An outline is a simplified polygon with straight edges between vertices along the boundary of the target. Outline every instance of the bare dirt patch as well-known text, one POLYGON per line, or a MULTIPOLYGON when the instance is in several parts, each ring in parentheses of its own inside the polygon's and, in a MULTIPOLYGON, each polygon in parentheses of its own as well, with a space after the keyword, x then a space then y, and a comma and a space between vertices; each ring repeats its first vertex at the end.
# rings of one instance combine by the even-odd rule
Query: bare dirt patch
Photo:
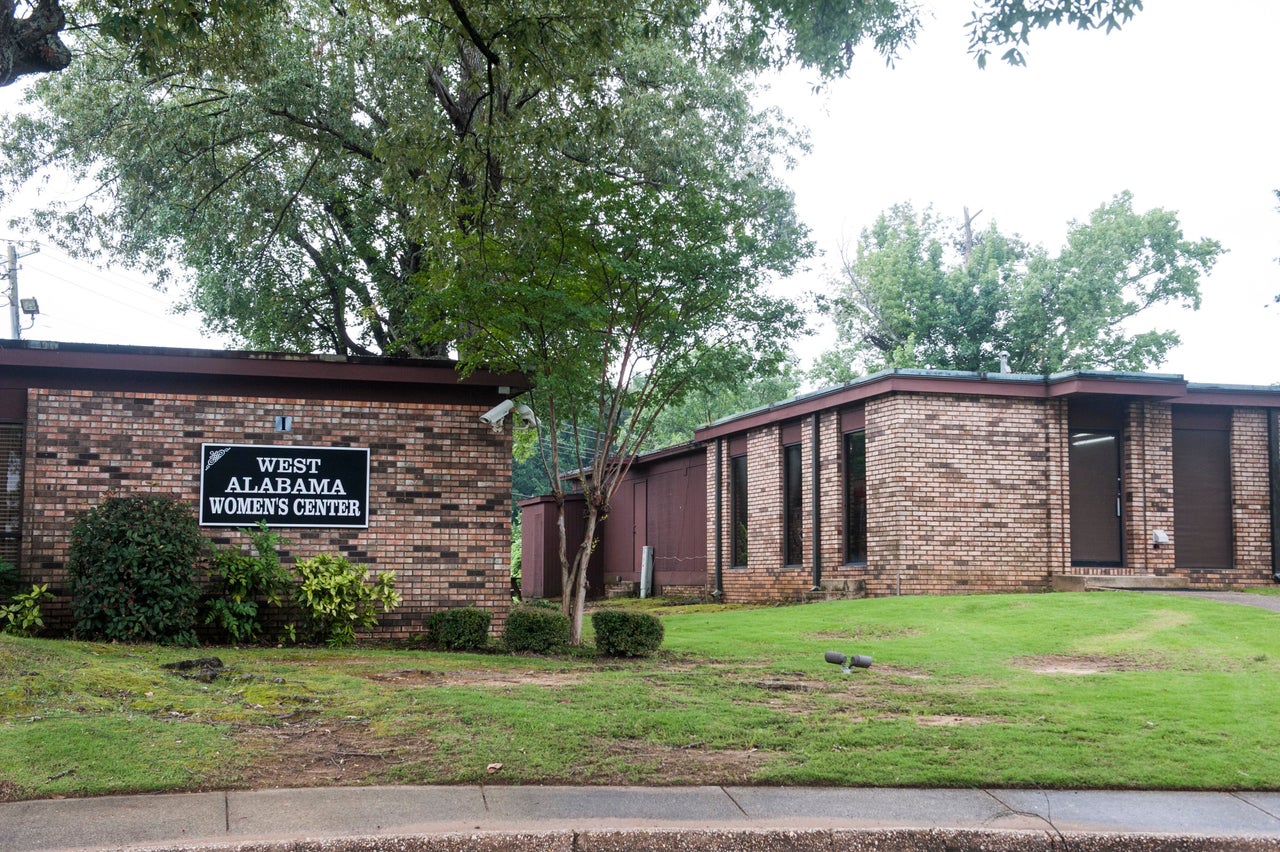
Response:
POLYGON ((387 741, 372 736, 363 722, 346 721, 339 723, 311 723, 287 724, 279 727, 239 726, 233 736, 256 758, 255 762, 241 771, 235 782, 236 786, 251 789, 347 785, 372 782, 374 774, 401 761, 406 747, 421 756, 423 745, 416 744, 389 749, 387 741))
POLYGON ((20 794, 18 786, 13 782, 5 780, 0 780, 0 803, 18 801, 23 798, 20 794))
POLYGON ((1120 656, 1083 655, 1079 656, 1056 655, 1025 658, 1014 661, 1020 666, 1036 674, 1059 675, 1090 675, 1111 672, 1136 671, 1152 671, 1159 670, 1159 666, 1132 658, 1120 656))
POLYGON ((926 715, 914 717, 915 722, 920 726, 929 727, 953 727, 976 726, 998 723, 1000 720, 994 718, 953 715, 926 715))
POLYGON ((809 640, 840 643, 857 642, 869 639, 885 639, 909 637, 919 635, 921 631, 915 628, 901 628, 882 626, 863 625, 852 628, 847 631, 826 631, 814 632, 805 634, 804 638, 809 640))
POLYGON ((382 683, 409 687, 416 686, 454 686, 484 688, 500 688, 516 686, 560 687, 576 685, 582 681, 582 675, 578 673, 530 670, 521 672, 503 671, 457 671, 401 670, 390 672, 366 675, 369 679, 382 683))

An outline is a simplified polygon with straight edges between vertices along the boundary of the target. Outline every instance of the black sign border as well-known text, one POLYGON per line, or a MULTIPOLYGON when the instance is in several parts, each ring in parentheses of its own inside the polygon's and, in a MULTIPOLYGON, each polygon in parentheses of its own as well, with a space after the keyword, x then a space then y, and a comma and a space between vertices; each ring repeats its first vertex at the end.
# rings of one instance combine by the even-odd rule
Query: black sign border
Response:
POLYGON ((206 451, 208 447, 223 448, 279 450, 316 450, 326 452, 338 451, 342 452, 363 453, 365 458, 364 524, 323 523, 272 523, 267 518, 267 527, 279 529, 300 528, 321 529, 325 528, 338 529, 369 529, 372 509, 369 499, 371 484, 371 458, 370 449, 366 447, 330 447, 306 445, 272 444, 242 444, 222 442, 202 442, 198 461, 200 490, 198 517, 198 525, 202 527, 245 527, 253 524, 242 522, 205 522, 205 477, 206 451))

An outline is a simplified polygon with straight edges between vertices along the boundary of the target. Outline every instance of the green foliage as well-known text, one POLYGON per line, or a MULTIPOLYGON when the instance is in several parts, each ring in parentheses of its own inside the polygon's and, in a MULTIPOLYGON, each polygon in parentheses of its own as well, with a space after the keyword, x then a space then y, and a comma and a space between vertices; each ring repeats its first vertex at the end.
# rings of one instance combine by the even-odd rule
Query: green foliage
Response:
POLYGON ((41 605, 42 601, 54 599, 54 595, 48 591, 48 584, 33 584, 30 591, 13 596, 9 605, 0 605, 0 619, 4 624, 0 631, 8 634, 25 637, 35 636, 44 626, 41 605))
POLYGON ((644 657, 653 654, 661 646, 664 636, 664 627, 661 620, 648 612, 622 609, 602 609, 593 613, 591 620, 595 634, 597 650, 608 656, 619 657, 644 657))
POLYGON ((788 356, 776 369, 756 375, 741 376, 726 384, 714 385, 700 384, 692 389, 682 401, 667 406, 657 415, 647 446, 654 449, 677 445, 694 440, 694 430, 720 419, 791 398, 799 391, 801 378, 793 357, 788 356))
POLYGON ((257 555, 251 555, 238 550, 222 549, 215 552, 210 565, 211 591, 206 606, 206 624, 214 624, 227 633, 233 642, 251 641, 260 635, 262 628, 260 606, 279 606, 291 583, 290 574, 280 565, 278 549, 288 545, 280 535, 260 521, 258 528, 242 530, 251 540, 257 555))
MULTIPOLYGON (((0 782, 22 799, 289 784, 274 738, 234 736, 236 731, 276 729, 290 712, 324 720, 360 719, 362 752, 401 754, 396 766, 346 764, 345 784, 491 784, 485 765, 503 762, 500 777, 510 784, 741 784, 972 788, 1280 790, 1280 756, 1268 714, 1280 700, 1280 657, 1275 648, 1275 614, 1262 609, 1187 597, 1120 593, 892 597, 758 608, 665 607, 662 654, 620 666, 603 657, 487 655, 481 658, 394 647, 348 649, 252 647, 218 650, 236 676, 202 684, 162 673, 175 654, 163 648, 0 637, 0 782), (871 655, 876 665, 848 676, 822 660, 824 650, 871 655), (430 673, 429 709, 422 689, 389 674, 430 673), (684 749, 706 755, 698 761, 636 759, 684 749)), ((300 739, 317 759, 330 756, 330 738, 300 739)))
POLYGON ((503 643, 510 652, 547 653, 561 648, 568 644, 570 636, 570 623, 568 617, 557 610, 536 606, 516 606, 509 613, 503 632, 503 643))
POLYGON ((323 641, 331 647, 342 647, 354 641, 356 632, 372 630, 378 623, 376 608, 380 606, 383 612, 389 612, 401 602, 401 595, 394 590, 394 573, 382 571, 369 583, 367 569, 354 564, 343 555, 322 554, 298 561, 294 567, 301 581, 294 591, 294 599, 301 609, 304 620, 302 634, 311 641, 323 641))
POLYGON ((442 649, 453 651, 475 651, 484 649, 488 643, 488 632, 491 620, 491 612, 473 606, 454 609, 438 611, 430 615, 426 623, 428 641, 442 649))
POLYGON ((72 528, 68 566, 76 634, 79 638, 195 645, 196 606, 199 595, 194 568, 204 554, 206 545, 190 507, 179 500, 153 496, 110 496, 78 518, 72 528))
POLYGON ((1001 233, 994 224, 969 238, 928 209, 919 215, 910 205, 894 206, 861 234, 855 257, 846 260, 844 279, 828 308, 843 344, 819 360, 817 377, 837 383, 855 377, 859 367, 871 371, 890 368, 924 368, 988 371, 999 370, 999 353, 1007 350, 1012 371, 1043 374, 1078 369, 1140 371, 1159 364, 1180 338, 1171 330, 1134 331, 1133 319, 1156 305, 1199 306, 1199 279, 1210 270, 1223 249, 1215 240, 1186 241, 1175 213, 1158 209, 1142 213, 1133 210, 1131 194, 1124 192, 1094 211, 1087 222, 1071 222, 1066 245, 1057 256, 1001 233))
POLYGON ((1108 33, 1118 29, 1144 7, 1141 0, 1021 0, 987 0, 976 5, 968 27, 970 35, 969 51, 975 57, 980 68, 984 68, 992 49, 1008 45, 1001 58, 1012 66, 1026 65, 1025 59, 1018 45, 1028 44, 1031 31, 1065 23, 1081 30, 1103 29, 1108 33))
POLYGON ((6 561, 0 559, 0 599, 6 598, 15 592, 21 585, 17 567, 6 561))

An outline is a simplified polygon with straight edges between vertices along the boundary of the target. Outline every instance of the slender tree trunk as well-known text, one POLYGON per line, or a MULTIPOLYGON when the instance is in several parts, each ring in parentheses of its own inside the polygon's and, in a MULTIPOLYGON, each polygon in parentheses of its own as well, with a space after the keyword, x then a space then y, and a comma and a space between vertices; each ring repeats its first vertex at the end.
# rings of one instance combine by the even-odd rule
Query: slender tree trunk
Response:
POLYGON ((587 568, 593 552, 599 513, 597 507, 588 501, 584 536, 575 556, 573 574, 574 584, 572 588, 565 586, 563 592, 563 599, 566 605, 566 614, 570 619, 570 645, 579 646, 582 641, 582 631, 587 585, 587 568))

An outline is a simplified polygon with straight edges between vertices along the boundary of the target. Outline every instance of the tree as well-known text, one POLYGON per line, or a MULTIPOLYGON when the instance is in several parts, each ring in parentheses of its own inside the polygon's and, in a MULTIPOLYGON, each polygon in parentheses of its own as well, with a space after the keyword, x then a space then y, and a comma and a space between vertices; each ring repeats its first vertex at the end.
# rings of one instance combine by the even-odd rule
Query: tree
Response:
POLYGON ((955 228, 928 210, 918 214, 908 205, 894 206, 862 233, 854 258, 846 259, 839 295, 827 305, 843 345, 823 355, 817 364, 819 378, 845 382, 863 369, 914 367, 976 371, 998 369, 1000 353, 1006 350, 1013 371, 1046 374, 1062 370, 1100 368, 1139 371, 1159 364, 1180 339, 1173 330, 1134 330, 1135 318, 1155 305, 1176 304, 1199 308, 1199 277, 1208 272, 1223 249, 1215 240, 1186 241, 1174 213, 1158 209, 1139 214, 1133 210, 1131 194, 1124 192, 1094 211, 1087 222, 1071 222, 1065 246, 1057 256, 1000 232, 994 223, 966 245, 955 228))
POLYGON ((717 386, 702 385, 692 388, 681 402, 668 406, 661 411, 655 421, 647 446, 653 450, 692 441, 695 430, 719 419, 761 407, 793 397, 799 391, 801 378, 794 359, 789 357, 775 371, 755 376, 737 377, 727 385, 717 386))
POLYGON ((618 485, 652 433, 659 413, 698 386, 719 386, 777 367, 802 320, 792 304, 769 296, 762 287, 773 273, 786 273, 809 247, 795 219, 790 199, 769 165, 791 142, 790 137, 752 110, 746 90, 724 69, 682 56, 672 45, 644 39, 617 56, 616 85, 591 108, 594 122, 608 122, 607 131, 575 139, 573 161, 595 167, 535 176, 524 188, 530 216, 509 221, 502 235, 488 235, 465 284, 441 293, 447 303, 434 312, 462 319, 479 333, 452 335, 466 364, 529 369, 536 382, 528 397, 539 417, 539 451, 558 510, 564 613, 571 618, 571 642, 580 642, 588 561, 618 485), (585 533, 580 542, 565 537, 565 497, 572 486, 585 495, 585 533))
POLYGON ((61 39, 72 15, 76 29, 90 27, 131 46, 135 59, 145 67, 163 53, 181 46, 188 50, 209 47, 213 30, 254 20, 276 4, 276 0, 203 0, 199 2, 106 0, 0 0, 0 86, 9 85, 22 76, 62 71, 71 64, 73 50, 61 39))
MULTIPOLYGON (((76 29, 94 28, 128 47, 139 67, 147 70, 174 53, 215 55, 237 37, 237 28, 254 23, 274 10, 282 0, 143 0, 0 0, 0 87, 22 76, 60 71, 71 65, 72 51, 61 39, 72 15, 76 29)), ((796 61, 829 75, 847 72, 855 48, 869 39, 888 58, 911 42, 920 24, 916 7, 910 2, 847 0, 808 4, 782 0, 742 0, 714 5, 697 1, 671 6, 702 42, 715 44, 747 63, 757 65, 796 61), (713 7, 722 13, 718 25, 704 29, 693 24, 707 20, 713 7)), ((1108 32, 1128 21, 1141 6, 1140 0, 987 0, 975 11, 970 26, 970 51, 984 67, 992 45, 1014 44, 1002 57, 1014 65, 1025 61, 1017 45, 1028 43, 1029 31, 1067 22, 1083 29, 1105 27, 1108 32)), ((554 17, 557 22, 590 15, 590 3, 564 9, 554 17)), ((448 3, 458 19, 480 18, 485 9, 468 9, 458 0, 448 3)), ((414 3, 386 4, 407 16, 412 14, 414 3)), ((333 4, 333 14, 340 16, 350 11, 346 4, 333 4)), ((422 2, 418 9, 425 14, 431 4, 422 2)))

